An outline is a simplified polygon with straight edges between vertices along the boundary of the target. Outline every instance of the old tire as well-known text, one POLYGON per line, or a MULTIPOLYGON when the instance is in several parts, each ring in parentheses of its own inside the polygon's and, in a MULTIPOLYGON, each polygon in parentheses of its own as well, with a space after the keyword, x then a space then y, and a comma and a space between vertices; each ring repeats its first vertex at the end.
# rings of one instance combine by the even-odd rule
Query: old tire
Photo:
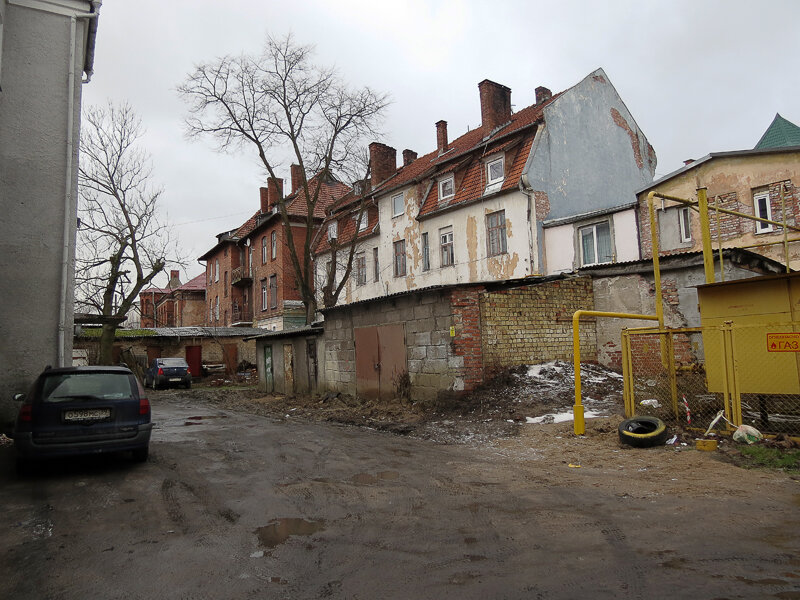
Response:
POLYGON ((625 420, 619 425, 618 431, 620 441, 624 444, 640 448, 644 448, 657 446, 665 444, 668 434, 665 423, 658 418, 646 416, 640 416, 625 420))

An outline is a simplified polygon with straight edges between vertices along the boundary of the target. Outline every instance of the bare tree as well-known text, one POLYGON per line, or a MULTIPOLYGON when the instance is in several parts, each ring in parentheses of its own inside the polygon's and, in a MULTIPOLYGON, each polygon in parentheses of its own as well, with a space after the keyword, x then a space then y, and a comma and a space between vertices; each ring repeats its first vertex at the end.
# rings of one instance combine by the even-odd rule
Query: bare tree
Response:
POLYGON ((316 309, 314 283, 313 254, 320 230, 315 212, 320 201, 323 184, 329 180, 354 181, 364 176, 357 173, 363 140, 377 135, 376 127, 388 102, 387 96, 367 88, 351 89, 332 68, 320 67, 312 62, 313 47, 296 45, 291 36, 280 39, 268 38, 262 52, 257 55, 228 56, 197 66, 178 89, 189 106, 187 129, 190 136, 209 135, 216 141, 220 151, 233 151, 246 147, 252 149, 268 175, 277 179, 276 171, 287 157, 301 167, 302 178, 299 192, 306 205, 304 237, 297 252, 286 203, 281 201, 279 208, 296 284, 306 308, 307 322, 312 322, 316 309))
POLYGON ((116 105, 110 102, 105 107, 87 107, 82 122, 79 173, 79 224, 76 254, 76 305, 114 319, 105 319, 100 340, 99 364, 111 364, 113 343, 118 324, 128 313, 142 289, 164 270, 169 256, 178 264, 177 250, 170 238, 169 229, 159 221, 158 204, 162 191, 151 183, 152 169, 149 156, 138 144, 144 132, 139 118, 127 103, 116 105))

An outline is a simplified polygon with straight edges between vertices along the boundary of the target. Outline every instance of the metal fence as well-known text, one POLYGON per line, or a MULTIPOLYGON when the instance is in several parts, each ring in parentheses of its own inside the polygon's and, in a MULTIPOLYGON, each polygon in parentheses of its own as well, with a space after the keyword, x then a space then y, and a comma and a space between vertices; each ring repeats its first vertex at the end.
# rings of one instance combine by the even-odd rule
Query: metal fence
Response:
POLYGON ((800 436, 800 334, 800 322, 777 323, 732 324, 700 328, 668 329, 648 328, 624 330, 622 338, 625 411, 627 416, 642 415, 656 416, 667 422, 705 431, 721 411, 728 423, 723 419, 718 419, 715 430, 732 430, 730 423, 752 425, 765 434, 784 434, 800 436))

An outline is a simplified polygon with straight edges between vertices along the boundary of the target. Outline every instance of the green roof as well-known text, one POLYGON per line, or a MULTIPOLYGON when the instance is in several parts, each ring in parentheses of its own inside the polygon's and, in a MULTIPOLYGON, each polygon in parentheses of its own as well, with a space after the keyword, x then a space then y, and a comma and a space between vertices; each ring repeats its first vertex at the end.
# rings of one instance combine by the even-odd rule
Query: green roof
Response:
POLYGON ((800 146, 800 127, 783 118, 780 114, 777 113, 773 121, 754 148, 757 150, 762 149, 795 146, 800 146))

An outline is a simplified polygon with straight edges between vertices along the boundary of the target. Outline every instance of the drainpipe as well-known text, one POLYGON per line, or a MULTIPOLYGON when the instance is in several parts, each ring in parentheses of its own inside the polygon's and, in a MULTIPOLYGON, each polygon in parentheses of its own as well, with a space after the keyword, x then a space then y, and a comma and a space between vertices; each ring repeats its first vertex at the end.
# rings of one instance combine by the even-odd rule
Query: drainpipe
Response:
MULTIPOLYGON (((65 350, 68 295, 72 292, 69 288, 69 280, 71 240, 71 235, 73 220, 72 208, 73 190, 73 155, 74 151, 73 136, 74 132, 75 84, 76 75, 75 70, 75 49, 77 34, 77 18, 90 19, 96 23, 102 0, 95 0, 91 2, 93 13, 77 12, 70 15, 69 67, 68 76, 68 97, 67 130, 66 178, 64 202, 64 220, 63 235, 60 310, 58 328, 58 366, 66 366, 65 350)), ((94 45, 93 36, 89 35, 90 43, 93 52, 94 45)), ((91 75, 90 71, 85 82, 89 81, 91 75)), ((97 31, 95 26, 93 33, 97 31)))
POLYGON ((533 200, 533 190, 529 185, 527 175, 523 174, 520 178, 518 185, 520 191, 527 196, 528 202, 527 216, 529 225, 528 229, 529 245, 529 254, 531 258, 530 273, 532 275, 538 274, 540 270, 539 263, 539 258, 536 252, 538 245, 538 233, 535 210, 535 204, 533 200))

